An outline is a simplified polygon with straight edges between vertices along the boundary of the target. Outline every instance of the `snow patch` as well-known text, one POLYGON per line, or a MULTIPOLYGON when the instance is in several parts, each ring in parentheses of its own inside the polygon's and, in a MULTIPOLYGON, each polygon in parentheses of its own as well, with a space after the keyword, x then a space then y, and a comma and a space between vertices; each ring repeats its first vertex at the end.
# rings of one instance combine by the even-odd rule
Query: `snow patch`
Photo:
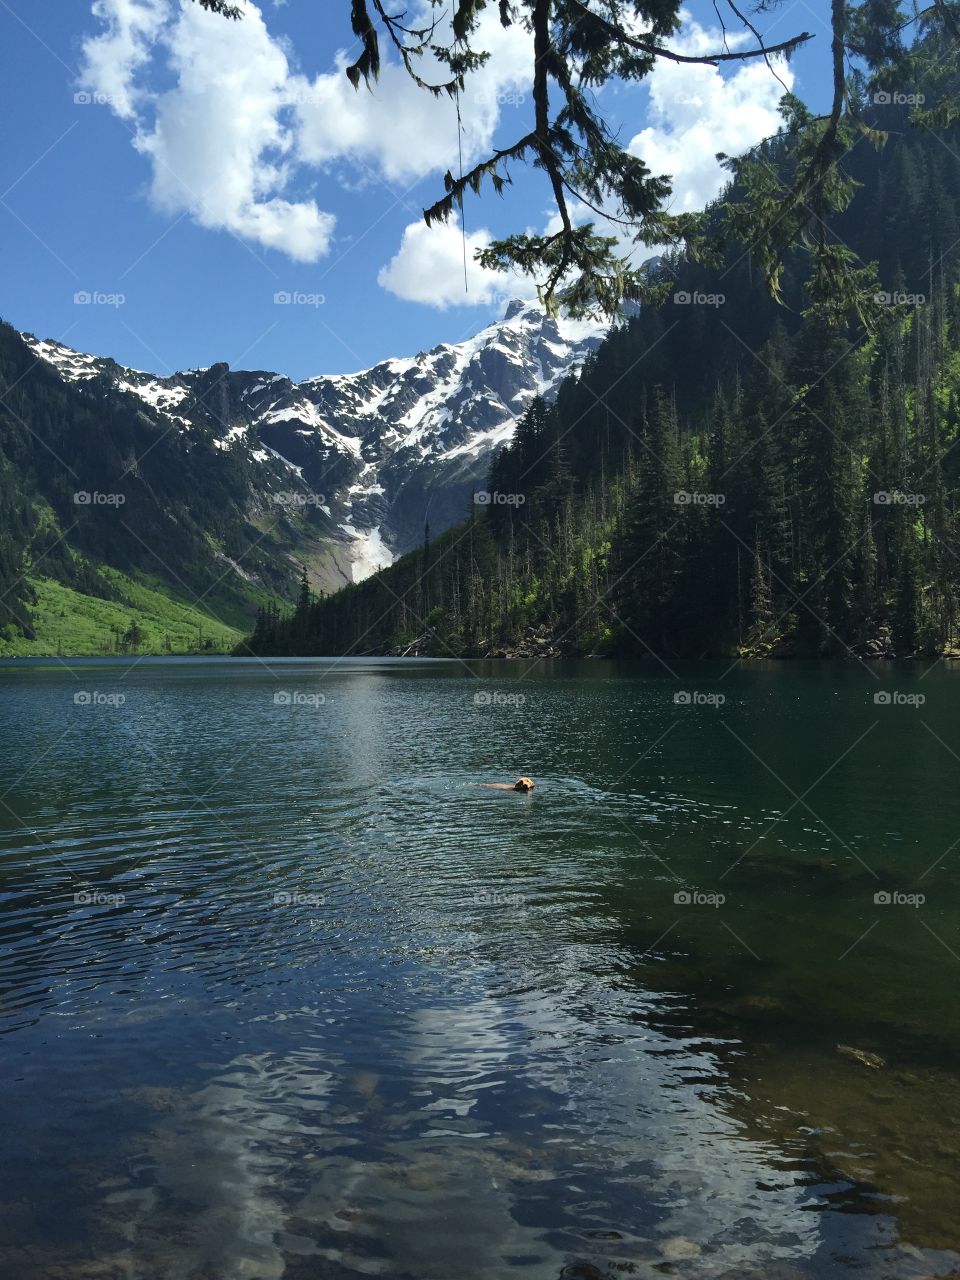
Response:
POLYGON ((349 549, 352 582, 357 583, 369 577, 380 569, 388 567, 393 561, 393 554, 383 541, 380 527, 365 531, 360 531, 347 522, 339 526, 351 540, 349 549))

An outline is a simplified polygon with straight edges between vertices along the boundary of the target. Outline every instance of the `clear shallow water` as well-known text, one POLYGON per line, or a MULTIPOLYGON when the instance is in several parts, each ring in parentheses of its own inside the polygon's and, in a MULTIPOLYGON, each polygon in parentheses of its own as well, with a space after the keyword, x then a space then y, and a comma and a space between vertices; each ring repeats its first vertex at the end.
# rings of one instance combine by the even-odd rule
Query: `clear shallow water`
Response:
POLYGON ((940 666, 844 666, 683 664, 675 681, 658 666, 449 662, 147 661, 0 664, 0 1037, 5 1107, 0 1174, 0 1272, 4 1277, 195 1280, 337 1277, 752 1277, 939 1276, 959 1270, 960 881, 957 870, 960 676, 940 666), (476 782, 535 776, 532 796, 497 793, 476 782), (723 692, 723 706, 676 704, 676 691, 723 692), (875 705, 878 689, 925 696, 924 705, 875 705), (885 1060, 876 1069, 837 1045, 885 1060), (875 902, 877 892, 926 900, 875 902))

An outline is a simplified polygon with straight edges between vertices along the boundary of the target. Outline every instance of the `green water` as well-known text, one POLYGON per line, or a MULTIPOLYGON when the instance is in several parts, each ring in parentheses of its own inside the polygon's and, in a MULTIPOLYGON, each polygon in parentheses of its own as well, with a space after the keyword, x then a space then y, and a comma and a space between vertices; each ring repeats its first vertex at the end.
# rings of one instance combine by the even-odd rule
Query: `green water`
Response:
POLYGON ((960 887, 956 780, 960 762, 960 675, 942 665, 635 665, 604 663, 151 660, 0 664, 0 896, 0 1045, 7 1106, 0 1177, 0 1275, 219 1280, 358 1276, 591 1278, 599 1276, 900 1277, 958 1273, 960 887), (477 787, 524 773, 538 782, 530 796, 477 787))

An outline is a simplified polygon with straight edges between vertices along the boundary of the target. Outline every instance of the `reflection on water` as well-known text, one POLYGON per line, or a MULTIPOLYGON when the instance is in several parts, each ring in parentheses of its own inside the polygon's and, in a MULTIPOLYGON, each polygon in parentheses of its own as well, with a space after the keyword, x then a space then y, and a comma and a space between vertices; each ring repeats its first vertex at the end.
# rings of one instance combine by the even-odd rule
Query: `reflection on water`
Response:
POLYGON ((958 887, 950 801, 957 751, 956 677, 940 668, 924 678, 924 708, 874 705, 876 687, 914 687, 919 669, 774 666, 723 674, 721 665, 683 669, 691 687, 726 690, 723 707, 674 703, 675 682, 659 670, 594 663, 541 666, 472 663, 170 661, 0 667, 0 705, 8 751, 0 764, 0 1045, 8 1106, 0 1200, 0 1272, 6 1277, 117 1280, 277 1280, 281 1277, 605 1277, 928 1277, 960 1267, 957 1197, 958 887), (490 792, 476 782, 535 776, 532 795, 490 792), (124 693, 125 702, 75 704, 76 689, 124 693), (526 701, 474 702, 474 692, 523 688, 526 701), (275 701, 277 692, 324 697, 275 701))

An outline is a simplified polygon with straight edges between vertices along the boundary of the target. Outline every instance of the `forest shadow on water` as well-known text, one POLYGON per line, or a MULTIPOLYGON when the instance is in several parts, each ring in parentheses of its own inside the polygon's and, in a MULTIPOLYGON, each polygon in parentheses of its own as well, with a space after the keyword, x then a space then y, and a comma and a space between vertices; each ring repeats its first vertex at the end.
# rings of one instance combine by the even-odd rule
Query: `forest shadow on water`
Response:
POLYGON ((0 763, 0 1040, 9 1116, 0 1186, 0 1266, 5 1276, 108 1280, 381 1276, 688 1277, 928 1277, 960 1274, 957 1159, 960 911, 953 791, 960 682, 946 664, 679 664, 671 675, 657 664, 217 660, 123 664, 8 664, 0 669, 6 732, 24 751, 0 763), (478 783, 534 776, 532 794, 489 791, 478 783), (76 688, 124 692, 122 702, 75 704, 76 688))

